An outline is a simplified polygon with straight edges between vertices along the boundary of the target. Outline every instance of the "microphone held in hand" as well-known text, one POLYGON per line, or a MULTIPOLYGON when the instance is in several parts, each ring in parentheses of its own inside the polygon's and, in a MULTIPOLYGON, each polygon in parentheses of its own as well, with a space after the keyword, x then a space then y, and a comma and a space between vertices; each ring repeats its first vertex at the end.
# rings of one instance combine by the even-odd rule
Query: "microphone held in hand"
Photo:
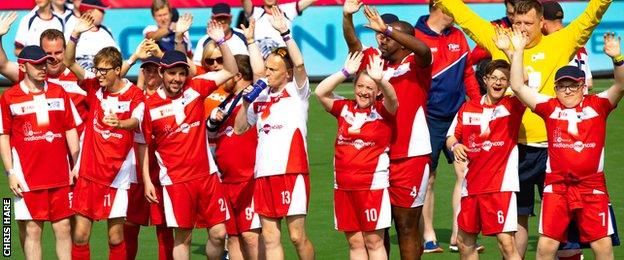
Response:
POLYGON ((267 84, 264 80, 260 79, 253 84, 253 90, 245 95, 243 97, 244 100, 249 103, 253 102, 259 95, 263 89, 264 90, 267 86, 267 84))

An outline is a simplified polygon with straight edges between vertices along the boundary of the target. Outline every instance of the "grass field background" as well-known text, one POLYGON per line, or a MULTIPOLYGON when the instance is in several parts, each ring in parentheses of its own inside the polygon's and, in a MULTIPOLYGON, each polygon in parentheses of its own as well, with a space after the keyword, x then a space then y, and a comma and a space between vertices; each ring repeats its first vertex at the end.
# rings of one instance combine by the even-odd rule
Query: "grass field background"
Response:
MULTIPOLYGON (((308 126, 308 148, 311 171, 311 198, 306 230, 315 247, 317 259, 348 259, 348 246, 343 234, 334 230, 333 215, 333 171, 332 167, 333 151, 333 144, 336 132, 336 120, 322 109, 315 98, 311 98, 310 103, 308 126)), ((624 181, 624 151, 624 112, 621 106, 611 114, 608 122, 605 170, 609 189, 616 216, 624 224, 624 196, 620 190, 624 181)), ((450 166, 441 161, 438 170, 437 182, 435 186, 435 226, 438 239, 447 252, 452 220, 451 197, 455 176, 450 166)), ((92 259, 108 259, 108 253, 106 222, 97 222, 94 226, 90 242, 92 259)), ((157 259, 157 246, 155 238, 155 228, 145 226, 140 233, 138 259, 157 259)), ((197 230, 193 233, 192 252, 191 259, 205 259, 204 246, 207 239, 207 230, 197 230)), ((50 225, 46 223, 43 240, 43 259, 55 259, 54 238, 50 225)), ((500 259, 501 257, 496 245, 496 240, 490 236, 480 240, 487 250, 480 256, 484 259, 500 259)), ((537 216, 530 219, 530 238, 526 259, 534 259, 537 240, 537 216)), ((17 225, 13 220, 12 231, 12 259, 24 259, 19 243, 17 225)), ((287 229, 284 225, 282 231, 283 242, 287 259, 296 259, 296 253, 288 238, 287 229)), ((428 254, 423 256, 424 259, 440 259, 459 258, 458 254, 445 252, 440 254, 428 254)), ((399 259, 396 233, 391 230, 391 259, 399 259)), ((6 178, 0 178, 0 194, 3 198, 12 197, 8 188, 6 178)), ((611 86, 612 80, 594 80, 595 91, 599 91, 611 86)), ((342 95, 352 96, 352 89, 348 83, 336 90, 342 95)), ((615 259, 624 259, 624 249, 615 248, 615 259)), ((585 251, 586 259, 593 259, 591 252, 585 251)))

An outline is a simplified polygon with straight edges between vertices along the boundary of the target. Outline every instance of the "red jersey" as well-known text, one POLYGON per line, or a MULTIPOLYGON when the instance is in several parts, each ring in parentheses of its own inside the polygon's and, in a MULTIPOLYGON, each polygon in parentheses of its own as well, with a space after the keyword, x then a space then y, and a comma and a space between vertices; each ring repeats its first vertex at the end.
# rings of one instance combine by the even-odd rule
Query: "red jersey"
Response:
MULTIPOLYGON (((548 135, 548 159, 545 182, 545 186, 551 184, 562 175, 580 180, 595 175, 604 175, 604 147, 606 132, 606 123, 608 115, 615 108, 608 100, 606 91, 596 95, 586 95, 578 106, 571 108, 566 108, 555 98, 539 95, 537 104, 534 112, 544 119, 548 135)), ((582 188, 581 192, 591 192, 594 188, 606 193, 606 187, 603 177, 601 182, 588 190, 582 188)))
POLYGON ((225 183, 235 183, 249 181, 253 180, 256 155, 256 149, 258 141, 258 135, 257 131, 250 130, 241 135, 234 134, 234 125, 236 116, 240 109, 242 100, 235 105, 232 101, 240 101, 234 97, 226 106, 224 110, 228 111, 233 104, 235 107, 228 118, 221 125, 217 131, 216 136, 216 148, 215 152, 216 162, 222 174, 222 181, 225 183))
MULTIPOLYGON (((148 152, 147 150, 148 155, 149 171, 150 178, 153 184, 157 184, 158 183, 160 168, 157 159, 155 155, 155 146, 153 142, 148 144, 148 152)), ((131 176, 130 183, 136 183, 143 184, 142 173, 142 166, 139 162, 137 157, 136 175, 131 176)), ((135 136, 135 144, 144 144, 146 143, 143 135, 135 136)), ((153 94, 149 95, 144 92, 146 100, 150 98, 153 94)), ((135 151, 137 148, 135 145, 135 151)))
POLYGON ((338 130, 335 145, 335 155, 334 159, 335 173, 335 188, 343 190, 374 190, 389 187, 389 158, 388 154, 394 123, 394 115, 390 114, 385 108, 382 101, 376 101, 373 106, 365 109, 359 108, 354 100, 334 100, 330 113, 338 119, 338 130))
POLYGON ((81 121, 69 97, 62 87, 55 84, 46 82, 43 91, 38 93, 30 92, 27 86, 22 81, 5 91, 0 99, 0 110, 2 115, 1 128, 2 133, 10 136, 13 169, 20 183, 25 191, 55 188, 69 185, 69 154, 65 135, 66 131, 76 127, 81 121))
POLYGON ((149 143, 153 142, 156 150, 155 154, 160 167, 159 179, 162 185, 169 185, 183 182, 207 176, 217 170, 208 146, 206 126, 204 120, 204 111, 203 100, 218 87, 213 80, 192 79, 186 82, 180 94, 174 97, 168 97, 164 89, 160 88, 146 100, 146 114, 144 124, 144 134, 149 143))
MULTIPOLYGON (((423 69, 417 64, 415 54, 410 54, 399 64, 392 64, 384 63, 385 71, 384 78, 388 79, 395 89, 398 99, 400 105, 396 113, 396 127, 393 128, 393 137, 390 148, 390 159, 397 159, 429 154, 431 153, 431 147, 428 128, 426 121, 426 106, 428 98, 428 93, 431 83, 431 65, 423 69)), ((369 48, 364 51, 364 61, 368 61, 370 56, 379 53, 378 49, 369 48)), ((359 70, 364 70, 368 62, 363 62, 359 70)))
POLYGON ((109 113, 115 113, 120 120, 124 120, 132 118, 142 121, 144 110, 144 96, 142 90, 130 82, 124 79, 126 85, 116 93, 111 93, 103 89, 96 78, 83 79, 80 85, 87 93, 87 102, 90 109, 89 120, 85 124, 84 140, 82 145, 79 163, 79 175, 94 182, 117 188, 128 189, 130 177, 136 174, 134 142, 136 131, 111 127, 103 123, 102 119, 109 113))
POLYGON ((522 117, 526 107, 515 97, 505 96, 495 105, 485 105, 485 95, 480 99, 475 99, 463 104, 449 130, 449 135, 455 136, 459 142, 464 144, 468 149, 468 168, 463 185, 462 196, 507 191, 519 191, 518 166, 518 157, 517 140, 522 117))

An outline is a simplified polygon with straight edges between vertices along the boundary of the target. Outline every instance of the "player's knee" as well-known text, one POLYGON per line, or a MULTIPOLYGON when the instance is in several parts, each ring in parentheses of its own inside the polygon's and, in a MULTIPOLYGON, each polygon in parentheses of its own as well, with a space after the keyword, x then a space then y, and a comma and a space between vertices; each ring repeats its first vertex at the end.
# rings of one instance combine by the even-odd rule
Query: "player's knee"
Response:
POLYGON ((108 235, 108 240, 109 244, 116 245, 122 243, 124 238, 123 236, 123 232, 115 229, 110 229, 108 235))
POLYGON ((88 243, 89 241, 90 230, 81 230, 75 229, 72 236, 73 242, 75 244, 80 245, 84 245, 88 243))
POLYGON ((219 227, 214 227, 210 229, 209 232, 210 239, 212 243, 218 243, 223 244, 225 239, 226 234, 226 230, 223 226, 223 228, 219 227))
POLYGON ((263 227, 262 232, 262 238, 264 242, 264 244, 268 246, 275 245, 279 245, 280 243, 280 237, 281 235, 279 230, 277 229, 263 227))
POLYGON ((516 246, 515 245, 511 239, 508 239, 504 240, 499 240, 498 244, 500 249, 504 256, 508 256, 513 255, 515 250, 516 250, 516 246))
POLYGON ((365 242, 367 250, 372 251, 374 251, 384 247, 384 243, 383 239, 384 238, 367 236, 365 239, 365 242))
POLYGON ((62 239, 71 238, 71 227, 69 221, 65 221, 67 222, 55 223, 53 226, 53 230, 57 239, 62 239))
POLYGON ((246 247, 254 248, 258 247, 259 241, 259 236, 257 233, 251 232, 243 232, 241 238, 242 236, 242 241, 246 247))
POLYGON ((397 225, 396 229, 399 234, 403 237, 413 237, 418 236, 418 221, 401 221, 400 225, 397 225))
POLYGON ((291 242, 296 246, 302 245, 306 243, 307 241, 307 237, 304 231, 296 231, 295 232, 291 232, 289 233, 291 242))
POLYGON ((26 225, 26 238, 33 240, 40 240, 42 232, 42 231, 41 227, 34 223, 30 223, 26 225))
POLYGON ((365 240, 358 237, 359 238, 353 238, 353 237, 348 240, 349 246, 351 250, 361 249, 365 249, 366 245, 365 240))

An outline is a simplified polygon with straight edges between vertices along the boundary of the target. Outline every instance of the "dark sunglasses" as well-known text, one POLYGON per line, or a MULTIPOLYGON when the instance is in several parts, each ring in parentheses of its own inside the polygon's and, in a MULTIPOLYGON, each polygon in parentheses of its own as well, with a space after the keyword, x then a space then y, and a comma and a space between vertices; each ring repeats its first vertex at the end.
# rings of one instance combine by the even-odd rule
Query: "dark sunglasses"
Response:
POLYGON ((217 57, 219 58, 211 59, 213 58, 208 58, 204 59, 204 62, 208 65, 213 65, 216 61, 216 63, 221 64, 223 63, 223 57, 217 57))

